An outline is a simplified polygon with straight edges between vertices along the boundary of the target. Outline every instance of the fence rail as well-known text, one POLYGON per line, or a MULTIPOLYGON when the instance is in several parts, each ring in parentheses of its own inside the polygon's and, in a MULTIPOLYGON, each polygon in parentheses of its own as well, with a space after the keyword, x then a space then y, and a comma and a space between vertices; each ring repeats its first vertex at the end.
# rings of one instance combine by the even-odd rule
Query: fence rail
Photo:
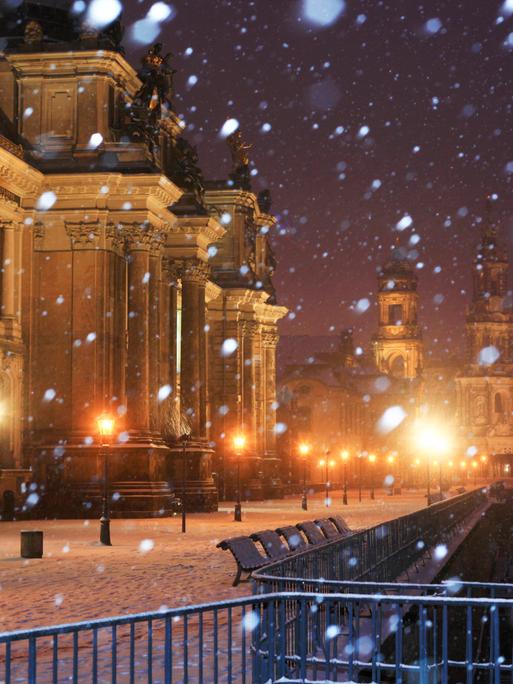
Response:
POLYGON ((262 591, 315 591, 320 579, 329 580, 325 591, 333 590, 333 581, 393 581, 437 545, 448 543, 460 524, 487 501, 486 493, 479 489, 446 500, 420 510, 380 524, 340 540, 330 542, 320 547, 313 547, 268 565, 253 574, 255 593, 262 591))
POLYGON ((495 683, 513 679, 511 625, 513 601, 493 596, 494 585, 472 585, 473 591, 481 591, 486 596, 465 596, 470 587, 460 584, 455 595, 447 585, 443 595, 398 594, 376 593, 317 594, 299 593, 267 594, 213 604, 85 622, 0 635, 1 665, 0 678, 8 684, 12 682, 134 682, 260 684, 293 682, 360 681, 410 683, 420 684, 485 681, 495 683))

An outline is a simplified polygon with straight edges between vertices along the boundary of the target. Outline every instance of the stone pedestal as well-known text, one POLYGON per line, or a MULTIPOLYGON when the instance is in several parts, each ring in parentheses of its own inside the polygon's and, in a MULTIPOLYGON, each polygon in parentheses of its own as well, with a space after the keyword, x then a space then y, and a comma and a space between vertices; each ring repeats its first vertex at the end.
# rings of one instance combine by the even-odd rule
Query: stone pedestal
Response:
POLYGON ((169 460, 168 479, 176 498, 183 500, 184 482, 185 473, 185 497, 186 509, 190 512, 212 512, 218 510, 218 493, 211 472, 211 466, 213 451, 205 442, 199 441, 188 442, 185 452, 185 469, 184 465, 184 448, 179 445, 171 448, 171 456, 169 460))
MULTIPOLYGON (((45 488, 39 491, 41 501, 32 511, 33 517, 52 517, 63 518, 98 517, 101 509, 103 461, 103 450, 97 445, 89 447, 81 443, 64 447, 40 447, 33 452, 32 459, 34 466, 34 482, 45 482, 45 488)), ((141 443, 134 441, 109 446, 106 451, 108 467, 112 517, 147 517, 172 515, 177 508, 172 488, 167 477, 167 465, 170 456, 168 448, 160 441, 141 443)))

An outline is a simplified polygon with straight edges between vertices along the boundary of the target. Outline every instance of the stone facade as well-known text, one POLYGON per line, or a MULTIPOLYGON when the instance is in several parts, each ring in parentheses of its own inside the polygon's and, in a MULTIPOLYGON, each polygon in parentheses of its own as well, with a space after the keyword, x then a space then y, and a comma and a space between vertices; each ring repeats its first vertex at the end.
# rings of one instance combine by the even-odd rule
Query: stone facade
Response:
POLYGON ((466 320, 467 354, 464 368, 457 378, 458 421, 461 427, 461 439, 466 444, 472 445, 479 453, 490 456, 491 461, 498 471, 506 464, 510 472, 513 466, 513 315, 511 307, 511 296, 507 288, 508 261, 505 251, 498 242, 496 230, 489 217, 484 225, 473 266, 473 295, 466 320))
POLYGON ((379 317, 377 334, 373 340, 373 346, 376 365, 381 372, 410 379, 415 378, 423 368, 423 343, 417 315, 418 307, 417 278, 412 264, 403 255, 401 249, 396 249, 392 260, 385 265, 378 276, 378 305, 379 317))
MULTIPOLYGON (((243 429, 248 436, 247 470, 248 496, 259 497, 279 486, 275 446, 275 359, 278 321, 287 311, 276 305, 271 277, 274 266, 268 235, 276 220, 260 208, 255 194, 230 180, 211 183, 206 193, 192 146, 181 141, 181 124, 162 98, 158 117, 142 98, 164 61, 154 48, 147 60, 156 70, 138 75, 113 44, 110 33, 83 36, 67 23, 68 13, 62 13, 64 42, 29 44, 26 36, 11 37, 0 61, 0 248, 3 265, 0 288, 0 457, 2 468, 28 467, 41 495, 42 514, 85 515, 97 513, 102 472, 95 418, 105 411, 116 417, 116 434, 108 455, 114 515, 153 515, 169 513, 185 472, 188 507, 195 510, 216 510, 219 491, 232 491, 229 463, 232 432, 243 429), (221 354, 226 338, 238 341, 232 357, 221 354), (140 116, 127 121, 127 110, 140 116), (228 226, 220 217, 230 213, 228 226), (188 434, 186 447, 179 439, 188 434)), ((30 2, 23 5, 30 17, 30 2)))

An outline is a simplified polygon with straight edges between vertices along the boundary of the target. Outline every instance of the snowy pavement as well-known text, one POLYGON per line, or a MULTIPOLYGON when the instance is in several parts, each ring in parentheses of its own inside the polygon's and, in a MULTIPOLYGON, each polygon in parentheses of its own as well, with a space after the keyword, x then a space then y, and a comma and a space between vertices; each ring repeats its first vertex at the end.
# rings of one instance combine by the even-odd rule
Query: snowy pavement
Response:
POLYGON ((103 547, 98 543, 99 525, 97 521, 70 520, 0 523, 0 631, 17 629, 159 609, 163 606, 176 607, 188 604, 219 600, 249 593, 250 587, 247 583, 235 588, 231 586, 236 566, 229 553, 216 549, 216 543, 225 538, 341 512, 351 527, 367 527, 426 506, 424 492, 408 492, 392 498, 377 490, 374 502, 365 491, 363 501, 359 504, 356 490, 349 492, 349 506, 343 506, 341 492, 333 492, 333 504, 326 510, 322 493, 309 497, 309 511, 301 511, 299 497, 243 504, 243 522, 233 523, 233 507, 223 502, 217 514, 189 514, 187 534, 181 534, 180 518, 115 520, 111 524, 112 547, 103 547), (19 532, 23 529, 40 529, 44 531, 44 555, 42 559, 25 560, 20 558, 19 532))

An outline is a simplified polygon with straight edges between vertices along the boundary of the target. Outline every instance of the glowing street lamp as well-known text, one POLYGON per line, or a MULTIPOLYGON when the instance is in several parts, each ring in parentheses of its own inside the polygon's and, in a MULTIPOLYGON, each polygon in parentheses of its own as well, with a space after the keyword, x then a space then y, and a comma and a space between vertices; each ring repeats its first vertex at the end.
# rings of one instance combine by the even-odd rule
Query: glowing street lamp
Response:
POLYGON ((100 444, 101 454, 103 458, 103 490, 102 513, 100 520, 100 544, 111 546, 110 530, 109 485, 108 460, 107 453, 111 438, 114 432, 115 426, 115 420, 109 415, 103 414, 97 418, 97 427, 100 440, 100 444))
POLYGON ((242 521, 241 508, 241 493, 240 470, 240 462, 242 451, 244 450, 246 443, 245 435, 239 434, 233 438, 233 447, 235 451, 237 459, 237 497, 234 509, 234 521, 240 522, 242 521))
POLYGON ((471 465, 474 472, 474 486, 477 486, 477 472, 478 464, 476 460, 473 460, 471 465))
POLYGON ((340 454, 343 465, 344 471, 343 497, 343 505, 348 505, 347 488, 347 466, 350 455, 349 450, 343 449, 340 454))
POLYGON ((319 460, 319 467, 325 467, 325 503, 326 507, 329 507, 330 503, 329 490, 330 486, 329 477, 329 466, 333 467, 335 463, 334 461, 328 458, 330 452, 326 450, 326 458, 319 460))
POLYGON ((436 426, 430 425, 424 425, 416 433, 416 441, 419 448, 424 451, 426 460, 427 486, 427 505, 429 506, 431 502, 430 483, 430 460, 433 454, 437 454, 439 467, 439 474, 440 496, 442 492, 442 483, 441 462, 443 457, 447 452, 449 448, 449 442, 448 437, 439 430, 436 426))
POLYGON ((375 454, 371 453, 368 457, 369 462, 371 465, 372 470, 371 471, 371 488, 370 497, 373 501, 375 499, 375 495, 374 470, 374 463, 375 465, 377 459, 375 454))
POLYGON ((307 486, 306 482, 307 476, 307 458, 311 450, 311 446, 307 443, 299 443, 298 451, 303 460, 303 495, 301 503, 302 510, 308 510, 307 495, 307 486))

